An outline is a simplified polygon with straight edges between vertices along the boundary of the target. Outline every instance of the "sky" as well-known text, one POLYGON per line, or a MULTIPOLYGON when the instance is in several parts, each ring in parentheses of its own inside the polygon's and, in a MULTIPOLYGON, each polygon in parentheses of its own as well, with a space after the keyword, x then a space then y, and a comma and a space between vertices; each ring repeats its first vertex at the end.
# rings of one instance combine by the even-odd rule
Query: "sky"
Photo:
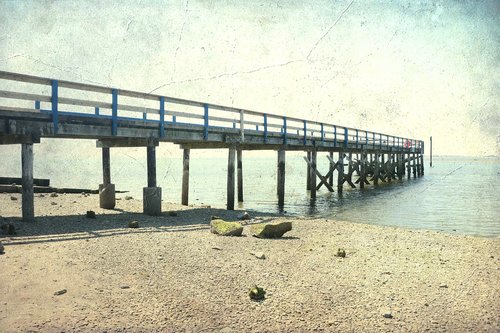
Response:
MULTIPOLYGON (((495 1, 231 1, 20 1, 0 0, 0 70, 135 90, 314 120, 425 140, 427 148, 429 137, 433 135, 433 153, 437 155, 500 155, 500 1, 495 1)), ((57 153, 77 144, 67 141, 44 140, 35 150, 41 153, 57 153)), ((95 154, 95 141, 78 145, 79 153, 95 154)), ((18 152, 18 147, 0 147, 4 153, 18 152)), ((165 145, 165 151, 179 151, 174 145, 165 145)))

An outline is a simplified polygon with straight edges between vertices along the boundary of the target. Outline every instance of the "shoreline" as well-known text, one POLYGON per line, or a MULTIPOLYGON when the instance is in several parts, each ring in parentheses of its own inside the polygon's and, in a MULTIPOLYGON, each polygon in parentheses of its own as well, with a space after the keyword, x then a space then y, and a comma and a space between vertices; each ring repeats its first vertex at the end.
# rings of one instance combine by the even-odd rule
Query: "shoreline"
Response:
MULTIPOLYGON (((98 195, 60 194, 56 197, 35 195, 36 223, 25 223, 15 218, 0 218, 0 224, 13 222, 19 234, 13 236, 0 236, 6 252, 0 256, 0 280, 7 282, 0 284, 0 326, 8 332, 29 331, 57 332, 64 331, 87 332, 150 332, 155 331, 178 332, 241 332, 366 331, 370 332, 473 331, 494 332, 500 330, 500 286, 500 239, 364 224, 320 218, 288 217, 249 212, 265 219, 292 221, 294 229, 278 240, 264 240, 249 236, 248 225, 244 229, 244 237, 223 237, 209 233, 210 215, 234 221, 241 212, 163 203, 163 212, 176 211, 178 216, 151 217, 142 215, 142 201, 134 200, 117 200, 117 209, 110 211, 98 209, 98 195), (267 291, 264 302, 250 301, 248 291, 255 283, 267 291), (131 229, 126 226, 131 219, 138 221, 141 228, 131 229), (347 250, 346 258, 335 257, 338 247, 347 250), (86 210, 96 211, 97 219, 85 218, 86 210), (265 253, 266 259, 256 259, 255 252, 265 253), (53 294, 64 289, 68 292, 57 296, 53 294)), ((0 194, 0 216, 20 216, 20 200, 10 201, 10 194, 0 194)))

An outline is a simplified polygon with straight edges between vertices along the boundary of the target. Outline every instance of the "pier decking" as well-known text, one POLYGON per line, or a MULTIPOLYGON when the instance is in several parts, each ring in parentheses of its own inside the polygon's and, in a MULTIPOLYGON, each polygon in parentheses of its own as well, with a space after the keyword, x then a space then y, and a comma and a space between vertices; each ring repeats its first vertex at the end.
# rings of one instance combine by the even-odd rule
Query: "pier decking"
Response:
POLYGON ((144 213, 154 215, 161 214, 161 188, 157 187, 155 149, 162 141, 177 144, 183 149, 183 174, 181 201, 183 205, 188 205, 189 181, 189 161, 191 149, 228 148, 227 209, 234 210, 235 192, 235 169, 238 177, 237 195, 238 201, 243 201, 243 181, 242 150, 274 150, 278 152, 277 181, 278 205, 283 206, 285 201, 285 152, 290 150, 307 152, 306 165, 308 172, 307 188, 314 199, 317 190, 324 186, 330 191, 334 191, 334 173, 337 173, 337 191, 341 192, 345 183, 362 188, 371 182, 375 184, 401 178, 424 175, 423 163, 424 143, 419 140, 326 123, 183 99, 100 86, 0 71, 0 144, 22 144, 22 215, 24 220, 34 220, 33 175, 33 145, 45 138, 96 139, 97 147, 102 149, 103 183, 99 185, 100 207, 111 209, 115 207, 115 187, 111 181, 109 149, 119 147, 146 147, 148 172, 147 186, 143 190, 144 213), (328 174, 322 175, 316 168, 317 154, 325 151, 330 163, 328 174), (339 157, 335 162, 334 153, 339 157), (354 173, 359 177, 354 180, 354 173))

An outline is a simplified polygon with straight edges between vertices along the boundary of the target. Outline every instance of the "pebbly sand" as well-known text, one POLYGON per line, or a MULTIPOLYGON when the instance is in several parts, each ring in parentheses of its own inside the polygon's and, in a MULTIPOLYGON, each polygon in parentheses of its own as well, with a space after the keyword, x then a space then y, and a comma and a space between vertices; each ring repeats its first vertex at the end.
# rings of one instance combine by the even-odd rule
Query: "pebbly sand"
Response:
POLYGON ((258 239, 251 236, 246 225, 243 237, 222 237, 210 233, 208 223, 212 214, 233 221, 241 213, 209 208, 189 207, 164 203, 163 211, 176 211, 178 216, 147 217, 141 214, 143 202, 134 199, 117 201, 117 210, 107 211, 98 208, 98 195, 60 194, 56 197, 35 195, 36 223, 20 222, 20 194, 0 194, 0 224, 11 223, 15 225, 18 235, 0 237, 6 251, 0 258, 0 332, 354 332, 500 332, 500 239, 464 236, 351 223, 335 220, 275 217, 250 211, 252 217, 260 216, 265 219, 293 221, 293 229, 283 239, 273 240, 258 239), (260 303, 250 300, 248 290, 255 284, 266 289, 266 299, 260 303), (131 229, 126 226, 132 219, 140 222, 140 229, 131 229), (95 210, 97 219, 85 218, 86 210, 95 210), (336 257, 338 247, 346 249, 346 258, 336 257), (259 259, 251 253, 264 253, 267 259, 259 259))

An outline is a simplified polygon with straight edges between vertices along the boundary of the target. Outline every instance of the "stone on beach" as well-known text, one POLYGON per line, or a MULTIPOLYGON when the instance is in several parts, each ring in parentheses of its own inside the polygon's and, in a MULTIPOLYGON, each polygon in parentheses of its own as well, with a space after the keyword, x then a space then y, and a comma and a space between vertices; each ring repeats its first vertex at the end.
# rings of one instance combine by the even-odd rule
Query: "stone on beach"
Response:
POLYGON ((128 223, 128 227, 131 228, 139 228, 139 222, 137 221, 131 221, 128 223))
POLYGON ((252 300, 259 301, 264 299, 265 297, 266 291, 262 288, 255 285, 250 289, 249 296, 252 300))
POLYGON ((210 229, 212 233, 224 236, 241 236, 243 231, 243 226, 238 222, 228 222, 221 219, 215 219, 210 222, 210 229))
POLYGON ((242 220, 250 220, 251 218, 248 212, 245 212, 237 217, 239 218, 237 219, 242 220))
POLYGON ((65 294, 67 291, 67 289, 63 289, 55 292, 54 293, 55 296, 59 296, 65 294))
POLYGON ((3 254, 4 252, 4 246, 0 241, 0 254, 3 254))
POLYGON ((260 252, 255 252, 257 253, 252 252, 249 254, 251 254, 257 258, 258 259, 266 259, 266 257, 264 253, 260 252))
POLYGON ((276 223, 262 224, 258 224, 252 225, 251 230, 253 236, 260 238, 279 238, 283 236, 288 231, 292 230, 292 222, 278 222, 276 223))
POLYGON ((96 217, 96 216, 95 212, 90 210, 91 211, 87 211, 86 213, 86 217, 89 218, 95 219, 96 217))

